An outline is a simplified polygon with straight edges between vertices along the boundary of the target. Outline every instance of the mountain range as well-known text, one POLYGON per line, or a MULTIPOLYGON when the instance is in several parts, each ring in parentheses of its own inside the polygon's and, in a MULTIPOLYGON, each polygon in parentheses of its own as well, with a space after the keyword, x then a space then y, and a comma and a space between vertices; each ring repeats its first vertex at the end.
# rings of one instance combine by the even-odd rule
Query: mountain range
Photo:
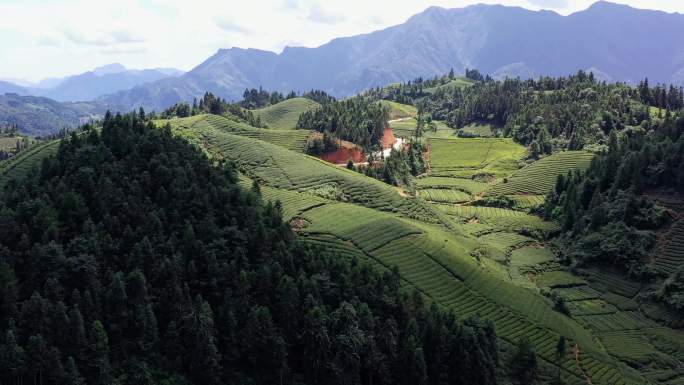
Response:
POLYGON ((320 89, 338 97, 349 96, 369 88, 417 78, 441 75, 452 69, 463 74, 466 68, 475 68, 496 78, 513 77, 564 76, 581 70, 591 70, 600 80, 636 83, 646 77, 652 82, 684 84, 684 14, 639 9, 600 0, 586 10, 563 16, 551 11, 533 11, 518 7, 482 4, 452 9, 431 7, 402 24, 367 34, 335 39, 317 48, 287 47, 280 53, 254 49, 233 48, 220 50, 187 73, 172 69, 129 70, 120 64, 111 64, 81 74, 60 79, 50 79, 27 87, 0 81, 0 92, 46 97, 59 101, 78 101, 97 100, 98 104, 130 110, 142 106, 148 109, 160 110, 180 101, 189 102, 209 91, 228 100, 240 100, 245 89, 261 87, 282 92, 320 89))
POLYGON ((14 125, 18 126, 21 133, 36 136, 42 136, 52 134, 64 128, 72 128, 85 123, 92 119, 101 119, 108 110, 124 110, 115 106, 97 101, 83 102, 60 102, 44 97, 20 95, 16 93, 8 93, 2 94, 0 91, 0 127, 14 125))
POLYGON ((161 68, 137 70, 129 69, 118 63, 113 63, 76 75, 60 78, 47 79, 35 84, 27 83, 20 85, 7 81, 0 81, 0 94, 7 93, 14 93, 22 95, 46 97, 58 101, 65 102, 88 101, 110 94, 162 79, 183 75, 182 71, 170 68, 161 68))
POLYGON ((104 101, 133 108, 140 105, 158 110, 179 101, 190 101, 208 90, 228 100, 239 100, 245 88, 260 87, 279 91, 321 89, 339 97, 347 96, 371 87, 447 73, 451 68, 462 73, 467 68, 476 68, 497 78, 520 76, 524 78, 545 75, 568 75, 581 69, 593 71, 600 79, 635 83, 648 76, 652 82, 684 84, 684 15, 639 9, 600 0, 584 11, 563 16, 551 11, 533 11, 521 8, 496 5, 477 5, 454 9, 431 7, 402 24, 367 34, 335 39, 317 48, 287 47, 279 54, 263 50, 238 48, 222 49, 186 74, 175 78, 166 78, 103 97, 104 101))

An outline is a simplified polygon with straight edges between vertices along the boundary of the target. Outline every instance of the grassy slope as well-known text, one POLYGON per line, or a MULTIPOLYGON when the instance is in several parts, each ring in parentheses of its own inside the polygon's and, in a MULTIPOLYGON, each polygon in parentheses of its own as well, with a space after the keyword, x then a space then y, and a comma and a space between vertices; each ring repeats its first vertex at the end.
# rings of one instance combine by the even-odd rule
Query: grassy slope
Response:
POLYGON ((487 123, 479 122, 474 122, 458 130, 459 136, 468 137, 494 137, 494 128, 491 124, 487 123))
POLYGON ((470 171, 474 171, 488 173, 496 176, 501 175, 507 175, 513 170, 517 169, 517 162, 526 154, 526 149, 508 138, 503 139, 465 138, 456 138, 452 139, 429 139, 430 153, 430 165, 435 174, 466 174, 470 171))
POLYGON ((474 81, 463 77, 459 77, 443 85, 424 89, 424 92, 430 94, 436 92, 437 89, 451 88, 456 87, 462 88, 471 86, 475 83, 474 81))
POLYGON ((252 111, 256 116, 260 117, 262 122, 267 124, 268 128, 285 129, 292 129, 296 128, 299 116, 304 112, 321 106, 316 102, 306 98, 293 98, 281 102, 274 105, 252 111))
POLYGON ((411 105, 403 104, 392 101, 385 100, 381 100, 380 103, 390 109, 390 120, 403 119, 408 118, 412 118, 417 116, 418 112, 416 107, 411 105))
POLYGON ((321 197, 350 202, 385 211, 395 211, 407 216, 436 220, 434 210, 417 199, 409 199, 401 197, 396 189, 381 182, 346 169, 337 167, 316 158, 294 152, 278 145, 246 136, 242 136, 208 125, 196 125, 189 131, 180 129, 179 133, 188 136, 192 135, 196 141, 214 157, 227 159, 236 162, 244 173, 253 179, 259 180, 262 184, 275 188, 309 193, 321 197))
POLYGON ((178 118, 166 120, 156 120, 155 124, 160 127, 169 123, 174 131, 192 141, 193 134, 202 130, 214 128, 220 131, 232 133, 236 135, 259 139, 272 143, 297 152, 304 152, 311 132, 307 130, 287 130, 265 129, 257 128, 216 115, 205 114, 184 118, 178 118))
MULTIPOLYGON (((597 273, 586 280, 560 273, 552 265, 553 254, 536 246, 533 239, 518 234, 524 228, 553 226, 521 212, 485 207, 441 205, 426 206, 418 200, 403 198, 390 186, 247 135, 244 129, 231 131, 202 117, 192 117, 197 120, 188 126, 175 124, 174 131, 206 149, 211 156, 232 159, 246 176, 261 181, 264 198, 283 202, 285 219, 303 218, 302 240, 338 251, 342 255, 368 259, 381 269, 397 265, 407 287, 415 287, 433 301, 452 310, 460 317, 476 315, 493 321, 501 338, 514 344, 522 335, 531 339, 541 357, 554 362, 555 343, 560 333, 580 344, 580 372, 570 351, 562 362, 567 383, 583 383, 583 373, 589 376, 593 384, 632 384, 645 382, 643 377, 605 353, 604 348, 613 356, 623 361, 653 366, 645 375, 649 378, 679 378, 676 370, 663 368, 684 355, 684 335, 647 320, 634 309, 634 302, 629 298, 639 291, 617 278, 597 273), (572 318, 552 310, 550 302, 538 294, 526 275, 529 268, 539 269, 537 284, 567 296, 572 318), (498 255, 504 264, 491 260, 484 254, 479 258, 471 257, 479 250, 498 255)), ((464 139, 440 143, 447 146, 436 153, 442 157, 447 176, 429 176, 424 183, 431 187, 453 184, 476 192, 484 187, 469 178, 452 182, 454 165, 460 164, 469 172, 489 171, 501 177, 510 174, 510 160, 521 154, 520 149, 505 143, 481 143, 471 152, 464 139)), ((0 163, 0 176, 5 180, 7 171, 23 172, 57 149, 56 142, 26 152, 11 161, 21 166, 0 163)))
POLYGON ((552 189, 556 182, 557 176, 561 174, 566 174, 577 169, 584 170, 589 166, 594 155, 590 153, 577 151, 566 151, 549 156, 533 163, 528 166, 523 168, 516 172, 505 182, 500 183, 492 187, 486 194, 491 196, 502 195, 544 195, 552 189))
MULTIPOLYGON (((618 379, 622 376, 611 359, 603 353, 601 345, 596 345, 589 332, 572 319, 551 310, 549 302, 531 290, 501 279, 499 271, 486 260, 478 261, 469 255, 480 246, 480 241, 457 225, 447 228, 441 220, 428 223, 430 213, 414 200, 399 197, 391 187, 354 173, 339 169, 309 157, 291 152, 260 140, 241 137, 209 128, 197 133, 212 154, 233 160, 245 175, 261 181, 265 199, 283 201, 286 218, 301 218, 299 225, 305 241, 325 246, 346 255, 367 258, 381 268, 398 267, 407 285, 418 289, 433 301, 453 310, 460 317, 478 315, 494 322, 501 337, 514 344, 521 335, 528 335, 546 360, 553 361, 553 350, 559 333, 580 343, 584 363, 611 378, 618 379), (421 207, 419 216, 414 207, 421 207)), ((562 363, 571 381, 577 383, 580 375, 570 354, 562 363)))
POLYGON ((6 185, 8 181, 14 178, 20 178, 33 168, 40 167, 42 160, 56 153, 59 146, 59 140, 52 141, 35 145, 13 157, 4 161, 0 162, 0 188, 6 185))
MULTIPOLYGON (((401 137, 413 137, 416 129, 417 121, 415 118, 404 119, 390 122, 390 126, 393 130, 395 135, 401 137)), ((448 126, 443 121, 434 121, 437 129, 437 132, 425 128, 423 135, 424 138, 455 138, 456 134, 454 129, 448 126)))
MULTIPOLYGON (((588 281, 569 272, 558 263, 553 252, 539 244, 539 240, 528 235, 538 232, 545 233, 557 230, 558 226, 521 211, 497 208, 460 205, 445 192, 456 190, 472 194, 474 198, 480 193, 501 190, 515 200, 521 209, 536 206, 543 202, 544 195, 554 184, 558 174, 588 166, 593 155, 582 152, 566 152, 543 159, 519 170, 517 164, 527 152, 497 143, 498 139, 454 140, 442 140, 430 139, 432 169, 427 175, 416 180, 417 188, 454 222, 456 230, 477 240, 478 246, 471 252, 476 254, 484 267, 502 282, 508 282, 531 291, 550 290, 565 298, 571 317, 605 347, 611 356, 619 358, 620 373, 607 369, 589 356, 581 355, 580 364, 585 374, 591 378, 592 383, 641 383, 647 380, 625 364, 640 366, 648 379, 661 378, 681 379, 684 372, 674 368, 673 362, 684 356, 684 334, 661 326, 648 319, 633 298, 640 289, 613 275, 608 279, 605 274, 588 281), (484 171, 496 177, 489 182, 472 177, 484 171), (639 335, 644 348, 629 346, 635 335, 639 335), (435 199, 435 191, 446 191, 435 199), (505 177, 509 183, 502 183, 505 177)), ((497 330, 506 338, 506 325, 497 325, 497 330)))

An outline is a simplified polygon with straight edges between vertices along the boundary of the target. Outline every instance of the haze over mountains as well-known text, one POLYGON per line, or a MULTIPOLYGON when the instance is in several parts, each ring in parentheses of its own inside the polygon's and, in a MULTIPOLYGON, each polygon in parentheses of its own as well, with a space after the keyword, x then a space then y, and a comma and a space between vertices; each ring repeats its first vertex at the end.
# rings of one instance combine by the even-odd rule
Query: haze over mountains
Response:
POLYGON ((287 47, 279 54, 263 50, 238 48, 222 49, 186 74, 170 69, 129 70, 117 63, 63 79, 50 79, 28 88, 0 81, 0 93, 41 96, 60 101, 98 100, 102 104, 130 109, 142 106, 148 109, 161 110, 180 101, 191 101, 208 91, 228 100, 240 100, 245 89, 261 87, 284 92, 320 89, 338 97, 345 97, 369 88, 407 80, 444 74, 451 69, 461 73, 467 68, 475 68, 496 78, 513 77, 564 76, 582 69, 593 71, 599 79, 635 83, 647 76, 651 82, 684 84, 684 15, 632 8, 628 6, 599 1, 586 10, 565 16, 549 11, 531 11, 523 8, 494 5, 478 5, 454 9, 431 7, 400 25, 367 34, 335 39, 317 48, 287 47))
POLYGON ((634 83, 646 76, 653 82, 684 83, 684 15, 646 10, 600 1, 584 11, 565 16, 549 11, 532 11, 521 8, 495 5, 478 5, 455 9, 432 7, 409 19, 406 23, 368 34, 336 39, 317 48, 287 47, 279 54, 263 50, 235 48, 222 49, 182 77, 164 79, 105 97, 104 101, 131 107, 141 105, 159 110, 179 101, 190 101, 207 90, 229 100, 240 99, 245 88, 258 87, 280 91, 322 89, 338 97, 350 95, 368 88, 406 80, 421 76, 428 77, 448 72, 453 67, 458 73, 472 67, 500 78, 507 76, 534 77, 541 75, 567 75, 580 69, 591 70, 601 79, 634 83))
POLYGON ((60 78, 47 79, 35 84, 18 85, 13 82, 0 81, 0 93, 15 93, 22 95, 41 96, 64 102, 69 101, 89 101, 105 95, 169 77, 180 76, 183 72, 179 70, 170 68, 161 68, 137 70, 129 69, 118 63, 114 63, 99 67, 81 74, 60 78))

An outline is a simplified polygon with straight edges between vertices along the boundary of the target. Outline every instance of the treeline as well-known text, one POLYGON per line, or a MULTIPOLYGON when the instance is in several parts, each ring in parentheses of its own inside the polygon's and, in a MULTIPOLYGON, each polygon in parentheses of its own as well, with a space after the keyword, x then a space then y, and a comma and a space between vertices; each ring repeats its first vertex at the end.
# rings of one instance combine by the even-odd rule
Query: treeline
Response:
POLYGON ((637 88, 619 83, 610 84, 596 80, 593 74, 582 71, 568 77, 544 77, 534 80, 508 79, 496 81, 468 70, 469 78, 479 80, 468 86, 439 87, 450 83, 453 74, 427 81, 421 79, 401 85, 372 90, 367 94, 374 99, 386 99, 417 106, 437 120, 441 120, 457 130, 471 123, 486 122, 502 128, 504 135, 512 137, 522 144, 534 147, 535 152, 540 156, 555 150, 571 149, 576 150, 605 141, 609 132, 614 128, 621 130, 628 126, 638 126, 644 121, 656 118, 664 118, 668 111, 675 112, 684 107, 684 90, 671 86, 658 85, 651 88, 645 80, 637 88), (663 110, 654 116, 649 107, 659 107, 663 110))
MULTIPOLYGON (((195 99, 191 105, 183 102, 178 103, 164 111, 160 114, 160 118, 167 119, 176 117, 183 118, 203 114, 210 114, 219 115, 259 128, 264 128, 266 125, 261 121, 260 117, 256 116, 250 111, 242 107, 241 104, 229 103, 223 99, 218 97, 207 91, 199 101, 195 99)), ((152 114, 152 118, 157 117, 152 114)))
POLYGON ((291 91, 286 95, 276 91, 270 93, 260 87, 259 89, 246 89, 243 94, 243 100, 239 102, 240 106, 247 109, 256 109, 265 107, 276 104, 289 99, 300 97, 307 98, 317 102, 320 104, 327 104, 335 101, 335 98, 320 90, 312 90, 301 95, 294 91, 291 91))
POLYGON ((391 185, 405 187, 411 190, 413 189, 412 176, 417 176, 426 172, 427 168, 427 162, 423 155, 425 148, 419 141, 411 141, 403 149, 392 149, 388 157, 381 159, 370 159, 369 164, 356 166, 352 162, 348 163, 347 168, 361 173, 384 182, 391 185))
MULTIPOLYGON (((166 119, 177 117, 182 118, 203 114, 210 114, 221 115, 234 120, 245 123, 258 128, 267 128, 266 124, 262 122, 260 117, 255 115, 251 110, 266 107, 292 98, 301 97, 310 99, 324 105, 334 102, 334 98, 323 91, 317 90, 312 90, 301 95, 298 94, 293 91, 285 96, 281 93, 277 92, 270 92, 260 89, 246 89, 243 95, 244 99, 237 103, 230 103, 223 99, 207 91, 200 100, 195 99, 192 104, 183 102, 177 103, 159 114, 159 118, 166 119)), ((151 113, 150 118, 156 118, 157 114, 151 113)))
POLYGON ((277 91, 269 92, 259 87, 259 89, 245 89, 243 96, 243 100, 239 102, 240 106, 247 109, 257 109, 276 104, 285 100, 298 97, 297 93, 293 91, 285 95, 277 91))
POLYGON ((555 188, 548 196, 544 207, 546 219, 558 220, 564 232, 559 240, 561 253, 567 262, 582 266, 593 264, 613 267, 636 279, 646 279, 653 275, 648 266, 648 259, 656 240, 654 232, 668 222, 669 217, 664 209, 656 205, 643 193, 655 190, 684 192, 684 114, 680 113, 655 121, 646 121, 639 127, 626 129, 619 135, 615 129, 611 131, 606 152, 598 156, 585 173, 575 173, 559 177, 555 188))
MULTIPOLYGON (((444 86, 458 78, 452 69, 447 76, 438 76, 428 79, 421 77, 416 78, 405 83, 395 84, 385 87, 377 87, 366 91, 363 95, 376 100, 391 100, 399 103, 417 106, 419 101, 429 95, 428 89, 444 86)), ((466 70, 467 79, 478 81, 482 75, 476 70, 466 70)), ((488 76, 485 80, 492 80, 488 76)))
POLYGON ((679 110, 684 108, 684 89, 681 87, 669 86, 658 84, 654 87, 650 87, 647 77, 644 81, 640 82, 637 88, 639 93, 640 100, 645 104, 668 110, 679 110))
POLYGON ((304 112, 300 115, 297 127, 305 129, 315 130, 324 133, 328 133, 338 138, 352 142, 361 146, 368 150, 380 148, 384 132, 388 126, 389 110, 381 104, 362 96, 352 98, 325 104, 318 108, 304 112))
POLYGON ((492 324, 472 319, 460 324, 452 314, 424 303, 421 294, 404 292, 397 270, 378 272, 367 263, 303 246, 282 219, 280 204, 263 203, 257 184, 249 191, 239 187, 235 170, 225 163, 214 167, 199 150, 171 134, 170 128, 156 129, 137 115, 113 116, 106 114, 101 130, 88 128, 63 140, 57 153, 23 179, 10 182, 0 194, 0 382, 4 384, 275 384, 495 384, 499 353, 492 324))
POLYGON ((14 137, 19 135, 19 131, 20 131, 19 127, 17 124, 11 123, 12 124, 4 125, 0 125, 0 137, 14 137))

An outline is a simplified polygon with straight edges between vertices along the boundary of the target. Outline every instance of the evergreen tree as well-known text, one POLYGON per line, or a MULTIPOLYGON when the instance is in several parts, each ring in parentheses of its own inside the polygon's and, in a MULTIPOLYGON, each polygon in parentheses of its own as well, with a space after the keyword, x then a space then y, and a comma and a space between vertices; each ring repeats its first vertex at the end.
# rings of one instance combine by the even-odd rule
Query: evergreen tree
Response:
POLYGON ((536 376, 537 366, 537 360, 536 353, 532 345, 528 339, 523 337, 519 340, 516 351, 512 359, 512 367, 514 376, 523 384, 530 384, 536 376))
POLYGON ((89 335, 88 348, 88 374, 87 378, 89 384, 97 384, 106 385, 111 384, 112 380, 111 365, 109 355, 109 342, 107 334, 101 322, 96 320, 92 324, 89 335))

